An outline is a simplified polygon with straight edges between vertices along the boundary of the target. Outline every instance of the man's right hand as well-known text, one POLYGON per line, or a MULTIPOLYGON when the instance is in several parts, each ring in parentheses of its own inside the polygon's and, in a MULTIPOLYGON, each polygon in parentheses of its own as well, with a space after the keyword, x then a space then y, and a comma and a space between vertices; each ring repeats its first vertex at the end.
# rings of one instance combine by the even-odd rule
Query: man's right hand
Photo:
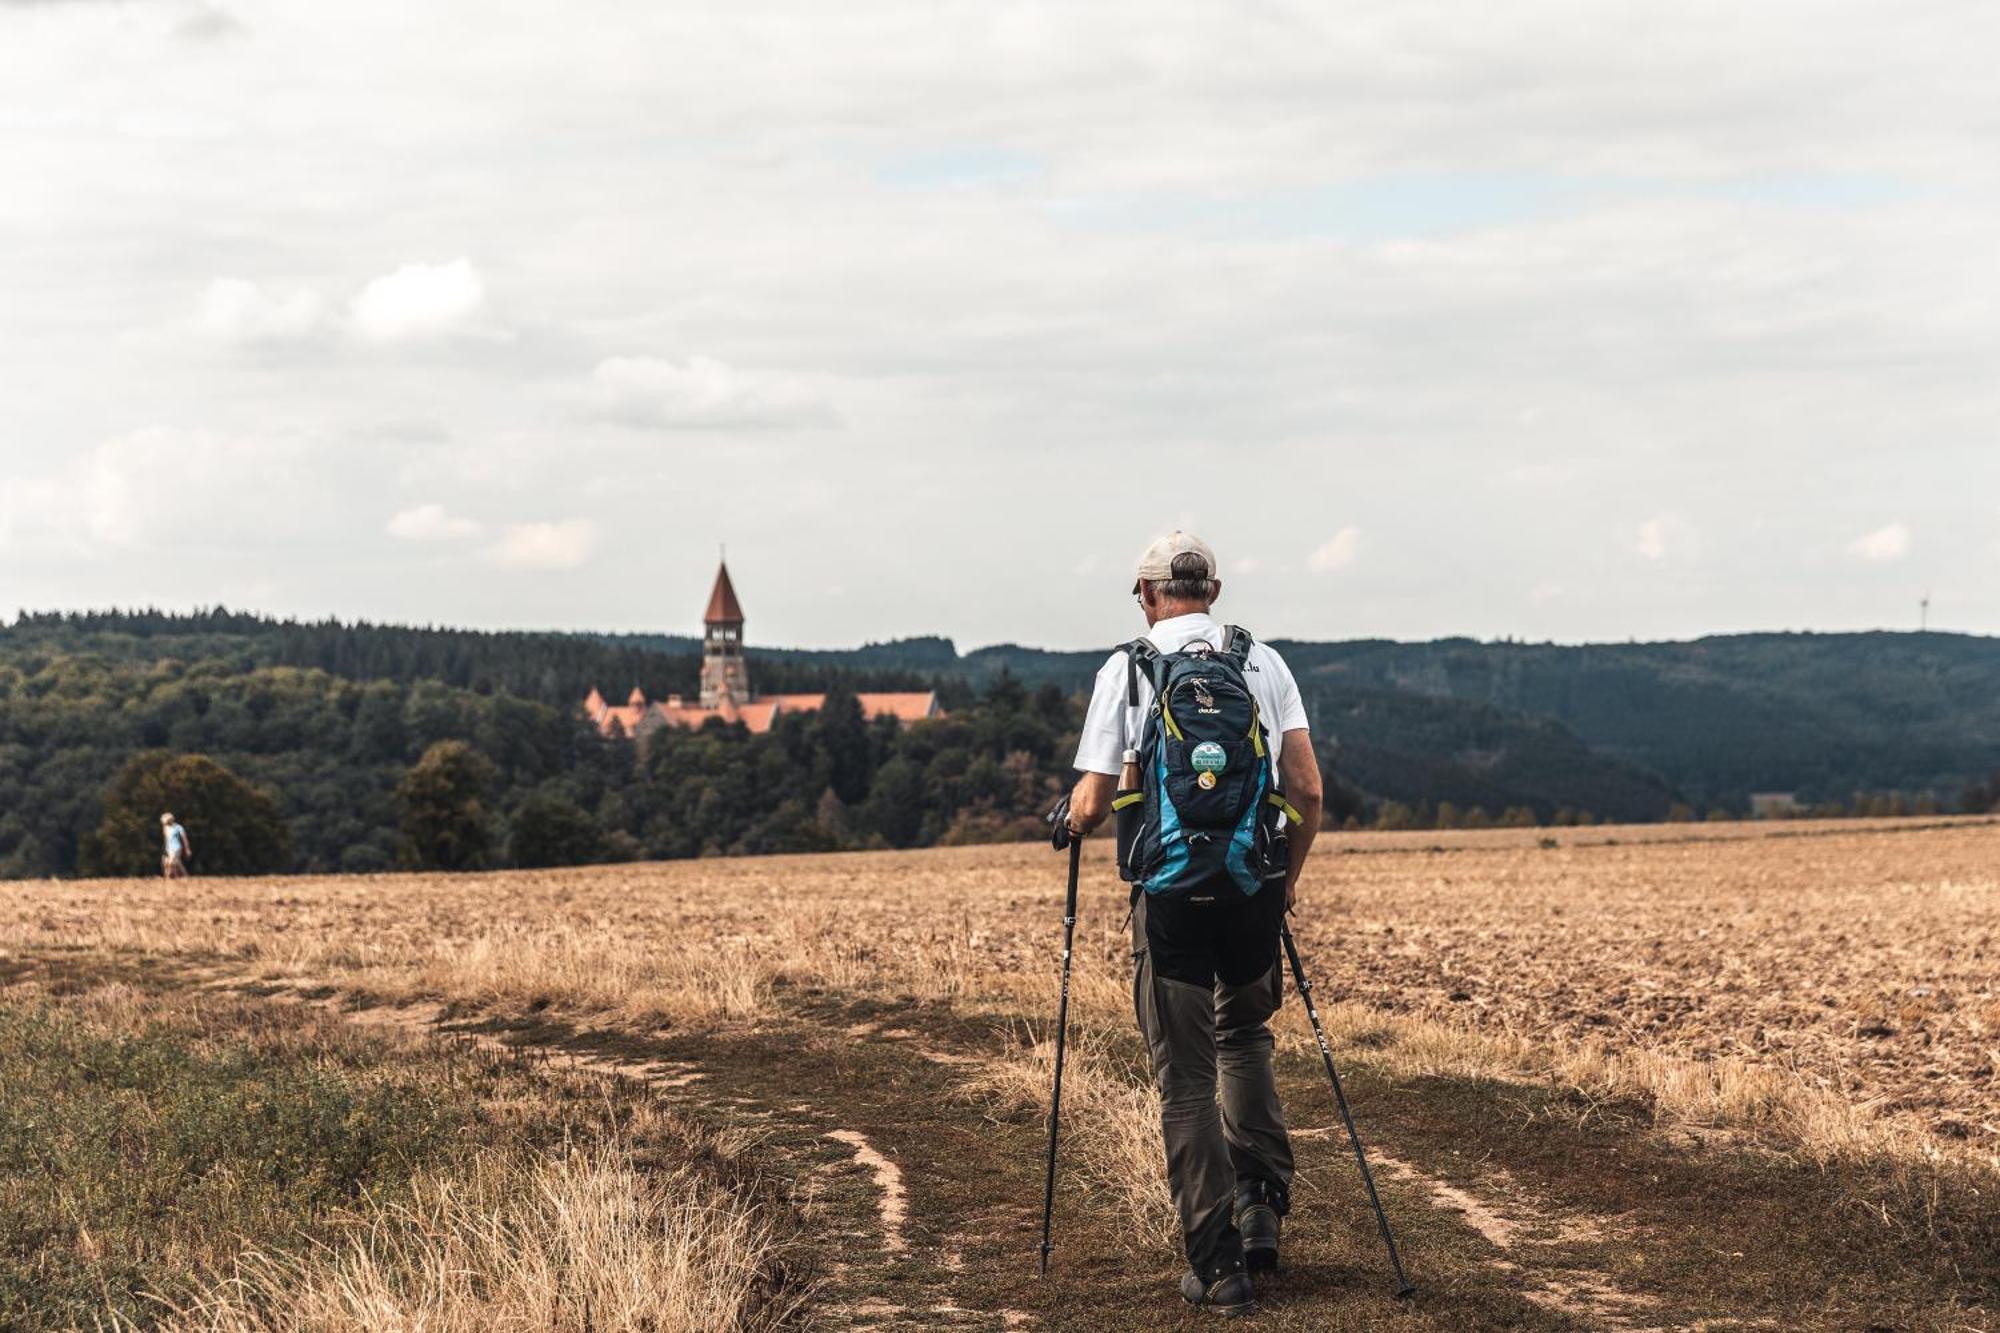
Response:
POLYGON ((1070 796, 1065 794, 1046 817, 1051 829, 1051 846, 1058 851, 1066 850, 1077 836, 1070 824, 1070 796))

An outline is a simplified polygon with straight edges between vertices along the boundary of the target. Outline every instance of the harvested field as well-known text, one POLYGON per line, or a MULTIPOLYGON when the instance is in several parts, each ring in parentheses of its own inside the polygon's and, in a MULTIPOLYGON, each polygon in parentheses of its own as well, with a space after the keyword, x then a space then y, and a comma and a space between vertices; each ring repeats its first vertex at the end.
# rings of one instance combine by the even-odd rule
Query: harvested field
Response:
MULTIPOLYGON (((1984 820, 1330 835, 1308 875, 1297 929, 1361 1115, 1425 1294, 1414 1307, 1383 1305, 1372 1227, 1361 1210, 1295 1004, 1281 1015, 1282 1080, 1309 1167, 1292 1227, 1300 1260, 1273 1297, 1273 1327, 1788 1327, 1987 1328, 1995 1295, 1993 1189, 2000 1180, 2000 826, 1984 820)), ((432 877, 0 885, 0 972, 45 991, 116 973, 126 984, 312 998, 572 1059, 643 1084, 716 1132, 755 1124, 792 1212, 837 1241, 824 1283, 789 1319, 835 1326, 1152 1328, 1178 1317, 1166 1287, 1175 1272, 1149 1094, 1134 1073, 1123 898, 1099 847, 1090 850, 1073 1011, 1076 1052, 1057 1276, 1046 1289, 1030 1283, 1061 882, 1060 859, 1030 846, 432 877)))
MULTIPOLYGON (((2000 1154, 2000 829, 1981 826, 1874 834, 1543 849, 1531 847, 1355 860, 1336 900, 1345 929, 1336 950, 1320 950, 1349 1000, 1373 1011, 1415 1016, 1580 1052, 1689 1058, 1781 1076, 1897 1123, 2000 1154)), ((1314 936, 1334 943, 1321 921, 1314 936)))

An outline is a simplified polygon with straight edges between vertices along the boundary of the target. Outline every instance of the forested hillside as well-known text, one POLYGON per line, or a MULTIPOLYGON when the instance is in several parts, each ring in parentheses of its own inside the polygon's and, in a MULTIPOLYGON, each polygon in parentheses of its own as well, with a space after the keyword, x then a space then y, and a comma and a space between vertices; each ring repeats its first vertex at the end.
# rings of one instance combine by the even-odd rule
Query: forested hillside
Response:
MULTIPOLYGON (((1586 813, 1623 822, 1664 819, 1677 800, 1669 784, 1642 764, 1595 750, 1560 722, 1467 699, 1440 698, 1361 681, 1316 676, 1301 670, 1300 679, 1324 766, 1329 769, 1329 807, 1337 818, 1372 822, 1386 801, 1409 807, 1410 817, 1426 822, 1441 805, 1498 816, 1526 810, 1540 821, 1586 813)), ((949 639, 930 637, 866 646, 849 651, 779 650, 760 653, 758 658, 799 670, 810 667, 919 673, 972 688, 1005 678, 1070 691, 1086 690, 1105 653, 1060 652, 1006 645, 959 655, 949 639)), ((683 642, 650 636, 608 636, 603 642, 619 647, 683 642)), ((1310 661, 1317 645, 1283 644, 1284 651, 1310 661)))
MULTIPOLYGON (((1875 632, 1851 634, 1749 634, 1660 643, 1566 645, 1471 641, 1314 643, 1273 639, 1296 671, 1318 734, 1342 746, 1342 771, 1372 793, 1404 800, 1423 798, 1416 781, 1450 784, 1428 797, 1465 802, 1473 778, 1503 776, 1509 789, 1567 801, 1543 784, 1551 772, 1600 793, 1582 805, 1629 818, 1664 809, 1669 791, 1692 805, 1742 811, 1750 792, 1791 790, 1807 805, 1851 801, 1857 792, 1932 796, 1947 805, 1992 785, 2000 762, 2000 639, 1956 634, 1875 632)), ((1005 644, 958 656, 956 673, 976 682, 1004 671, 1030 682, 1088 680, 1102 653, 1060 653, 1005 644)), ((941 639, 867 649, 874 664, 937 672, 941 639)))
MULTIPOLYGON (((27 615, 0 630, 0 878, 114 868, 90 837, 105 823, 107 789, 154 790, 127 766, 148 755, 206 755, 268 796, 288 825, 289 869, 362 871, 429 862, 425 801, 451 805, 450 844, 476 865, 503 865, 1029 837, 1064 780, 1083 690, 1103 656, 1000 646, 962 655, 938 637, 838 651, 750 650, 756 684, 765 691, 834 691, 824 714, 788 717, 767 737, 720 725, 638 744, 600 740, 577 709, 585 690, 693 693, 699 662, 690 639, 287 622, 223 612, 27 615), (907 728, 862 721, 852 691, 938 688, 949 717, 907 728)), ((1958 635, 1746 635, 1687 643, 1565 646, 1465 642, 1277 643, 1297 671, 1329 778, 1329 806, 1337 820, 1419 822, 1434 817, 1655 820, 1686 809, 1742 812, 1750 791, 1794 791, 1808 804, 1891 790, 1945 808, 1985 808, 2000 781, 2000 642, 1958 635)))
POLYGON ((763 737, 729 727, 664 735, 644 746, 601 739, 582 719, 577 700, 591 682, 637 683, 654 694, 693 689, 698 660, 560 636, 283 624, 223 614, 31 617, 0 631, 0 879, 122 868, 126 861, 92 864, 91 836, 104 818, 103 794, 129 761, 153 752, 207 755, 273 798, 291 829, 288 869, 365 871, 432 862, 411 836, 413 794, 433 790, 411 779, 443 774, 438 798, 471 813, 457 821, 472 850, 460 864, 489 866, 925 843, 1023 836, 1055 796, 1077 720, 1072 702, 1055 688, 1035 694, 1004 679, 980 691, 949 682, 950 718, 908 730, 864 722, 851 690, 905 686, 911 678, 893 672, 851 673, 757 662, 767 688, 836 690, 820 715, 790 717, 763 737))
POLYGON ((1751 791, 1795 791, 1808 803, 1849 800, 1856 792, 1934 793, 1948 802, 2000 766, 2000 641, 1965 635, 1879 632, 1841 635, 1765 634, 1714 637, 1686 643, 1556 646, 1446 640, 1427 644, 1368 643, 1284 645, 1313 693, 1325 699, 1356 689, 1386 690, 1424 699, 1472 702, 1512 714, 1553 717, 1598 752, 1654 770, 1691 802, 1740 808, 1751 791))

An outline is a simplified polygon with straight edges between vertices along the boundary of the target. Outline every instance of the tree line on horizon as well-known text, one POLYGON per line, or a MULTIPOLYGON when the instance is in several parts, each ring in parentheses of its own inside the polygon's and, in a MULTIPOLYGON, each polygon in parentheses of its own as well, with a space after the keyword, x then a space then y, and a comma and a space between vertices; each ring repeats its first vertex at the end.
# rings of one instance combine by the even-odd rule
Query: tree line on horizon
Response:
MULTIPOLYGON (((665 729, 643 743, 599 737, 577 707, 588 687, 692 693, 699 659, 573 636, 297 624, 220 611, 181 615, 153 612, 24 616, 0 630, 0 878, 155 871, 160 809, 173 808, 194 833, 197 873, 475 868, 1007 840, 1040 836, 1041 816, 1065 784, 1083 697, 1049 678, 1035 685, 1004 670, 973 680, 908 672, 885 649, 868 672, 752 652, 760 684, 775 690, 829 691, 821 713, 788 716, 762 737, 718 722, 696 733, 665 729), (909 727, 863 720, 854 691, 937 687, 949 716, 909 727)), ((1442 828, 1740 816, 1741 807, 1679 799, 1655 774, 1594 755, 1562 727, 1468 702, 1375 692, 1335 693, 1309 682, 1333 827, 1442 828)), ((1992 810, 2000 801, 2000 773, 1957 793, 1881 791, 1809 803, 1808 814, 1992 810)))
POLYGON ((578 710, 425 682, 347 681, 318 670, 166 662, 142 665, 60 656, 31 671, 0 661, 0 878, 150 873, 158 868, 160 812, 171 808, 194 834, 194 871, 378 872, 399 869, 465 869, 1000 840, 1028 835, 1060 786, 1079 717, 1074 702, 1057 690, 999 681, 939 721, 903 728, 890 719, 867 722, 852 689, 836 681, 819 713, 786 715, 764 736, 716 722, 696 733, 666 729, 642 742, 600 736, 578 710), (218 831, 243 827, 243 854, 223 851, 218 831))

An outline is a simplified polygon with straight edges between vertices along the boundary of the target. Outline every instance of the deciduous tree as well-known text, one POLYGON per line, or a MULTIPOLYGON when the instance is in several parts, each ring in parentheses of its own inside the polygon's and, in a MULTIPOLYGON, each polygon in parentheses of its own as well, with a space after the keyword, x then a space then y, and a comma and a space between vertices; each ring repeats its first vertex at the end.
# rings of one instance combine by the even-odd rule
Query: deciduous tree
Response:
POLYGON ((188 831, 193 849, 189 869, 211 875, 274 873, 288 868, 291 857, 291 833, 277 801, 205 755, 181 755, 166 751, 147 751, 134 756, 124 765, 103 794, 103 819, 82 844, 81 869, 90 875, 144 875, 158 873, 162 851, 161 814, 171 811, 188 831))
POLYGON ((486 803, 498 773, 492 761, 464 741, 445 740, 432 743, 408 772, 396 792, 400 811, 399 861, 405 868, 424 870, 465 870, 482 868, 490 863, 493 843, 493 817, 486 803))

